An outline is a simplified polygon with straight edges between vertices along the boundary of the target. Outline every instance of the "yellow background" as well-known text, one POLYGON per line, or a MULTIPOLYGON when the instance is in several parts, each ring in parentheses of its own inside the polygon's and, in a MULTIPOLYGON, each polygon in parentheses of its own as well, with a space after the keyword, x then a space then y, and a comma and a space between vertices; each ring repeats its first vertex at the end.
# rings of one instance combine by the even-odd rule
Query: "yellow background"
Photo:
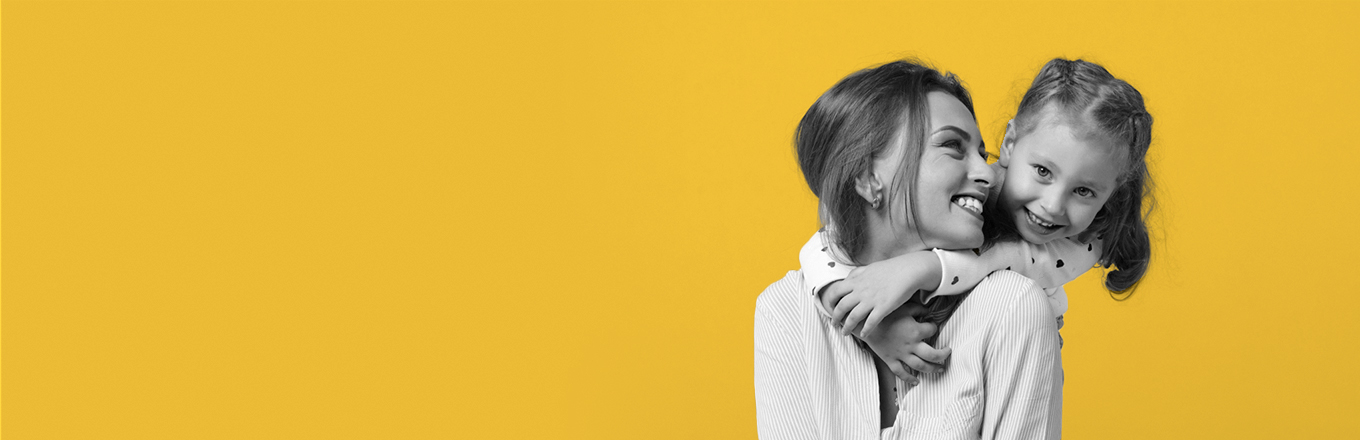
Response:
POLYGON ((755 438, 751 322, 757 293, 797 265, 796 250, 816 227, 815 203, 794 162, 790 137, 798 119, 818 95, 851 71, 904 56, 920 56, 963 77, 976 98, 980 126, 993 146, 1031 77, 1052 56, 1081 57, 1101 63, 1142 90, 1156 119, 1152 169, 1159 186, 1154 269, 1131 300, 1114 302, 1091 273, 1068 286, 1064 432, 1068 438, 1335 438, 1356 436, 1360 399, 1360 289, 1355 288, 1357 122, 1360 118, 1360 7, 1355 3, 359 3, 111 3, 6 1, 3 5, 3 435, 15 438, 755 438))

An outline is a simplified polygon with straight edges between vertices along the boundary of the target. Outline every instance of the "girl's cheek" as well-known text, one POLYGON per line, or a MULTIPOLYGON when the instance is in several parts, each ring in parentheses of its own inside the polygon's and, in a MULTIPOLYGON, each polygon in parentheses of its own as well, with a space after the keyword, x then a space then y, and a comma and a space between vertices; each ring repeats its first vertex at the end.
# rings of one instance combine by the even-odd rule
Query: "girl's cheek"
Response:
POLYGON ((1094 219, 1096 213, 1099 211, 1097 207, 1083 207, 1081 214, 1081 226, 1083 230, 1087 228, 1091 223, 1094 219))

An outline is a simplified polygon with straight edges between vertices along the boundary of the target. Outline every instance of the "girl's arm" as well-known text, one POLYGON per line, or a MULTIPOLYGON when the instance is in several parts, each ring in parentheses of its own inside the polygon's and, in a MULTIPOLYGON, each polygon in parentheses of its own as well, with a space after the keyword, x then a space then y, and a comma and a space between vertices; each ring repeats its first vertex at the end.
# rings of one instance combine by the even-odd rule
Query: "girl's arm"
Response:
POLYGON ((1043 289, 1057 289, 1049 294, 1055 316, 1060 316, 1066 311, 1066 298, 1060 287, 1086 272, 1100 260, 1103 242, 1098 239, 1085 244, 1074 238, 1061 238, 1042 245, 1019 240, 1007 240, 995 244, 980 254, 967 250, 933 250, 937 263, 924 252, 910 253, 852 270, 845 281, 831 286, 824 293, 823 304, 831 304, 833 321, 847 333, 862 324, 864 333, 873 332, 884 316, 901 305, 917 291, 922 291, 922 302, 927 303, 936 296, 960 294, 970 290, 989 274, 998 270, 1013 270, 1032 279, 1043 289))
MULTIPOLYGON (((925 308, 918 306, 899 309, 895 306, 886 311, 892 315, 884 321, 881 330, 871 335, 867 332, 855 332, 856 337, 866 343, 876 355, 887 363, 896 375, 912 385, 919 380, 908 369, 924 372, 941 371, 950 353, 949 349, 937 350, 924 342, 939 330, 934 324, 918 322, 915 317, 925 314, 925 308)), ((834 286, 840 284, 857 267, 837 262, 831 255, 832 249, 829 243, 824 243, 824 234, 820 230, 803 247, 800 252, 801 271, 804 278, 805 288, 804 294, 812 295, 823 317, 832 318, 829 310, 834 309, 840 296, 832 297, 823 293, 828 285, 834 286)), ((930 252, 921 252, 931 258, 928 265, 915 264, 915 266, 938 266, 930 252)))
MULTIPOLYGON (((820 294, 825 287, 837 281, 845 279, 854 267, 834 260, 830 253, 830 245, 824 242, 823 231, 817 231, 800 250, 799 258, 806 289, 805 293, 820 299, 820 294)), ((831 316, 829 309, 821 301, 817 301, 820 310, 824 316, 831 316)))
POLYGON ((822 301, 832 309, 832 322, 841 327, 843 333, 858 332, 862 337, 876 331, 883 318, 906 302, 918 291, 935 289, 939 284, 942 271, 940 258, 930 251, 919 251, 906 254, 853 269, 846 279, 829 286, 823 294, 822 301))
POLYGON ((847 334, 857 330, 862 321, 868 323, 861 333, 866 334, 874 329, 886 315, 902 305, 917 291, 934 289, 940 282, 940 259, 928 251, 914 252, 863 267, 844 264, 833 257, 834 250, 821 229, 800 249, 800 262, 807 293, 814 296, 823 316, 832 317, 834 323, 842 327, 842 333, 847 334), (880 312, 870 321, 863 321, 872 311, 880 312), (852 292, 858 292, 847 301, 843 298, 852 292), (853 317, 846 325, 842 325, 848 315, 853 317), (834 282, 836 289, 828 289, 834 282))
MULTIPOLYGON (((936 296, 958 294, 969 290, 990 273, 997 270, 1013 270, 1035 281, 1037 285, 1049 292, 1050 299, 1055 297, 1063 285, 1075 279, 1098 263, 1101 256, 1103 241, 1097 240, 1087 243, 1082 243, 1074 238, 1061 238, 1039 246, 1022 240, 1007 240, 995 244, 980 256, 968 251, 935 251, 940 255, 942 270, 942 280, 936 291, 923 294, 923 300, 927 301, 936 296)), ((1063 311, 1065 311, 1065 293, 1063 296, 1063 311)))
POLYGON ((1083 243, 1073 237, 1053 240, 1045 244, 1040 245, 1019 241, 1022 246, 1019 253, 1009 256, 1007 262, 1013 270, 1033 280, 1042 288, 1056 288, 1074 280, 1097 264, 1103 252, 1103 240, 1095 239, 1088 243, 1083 243))

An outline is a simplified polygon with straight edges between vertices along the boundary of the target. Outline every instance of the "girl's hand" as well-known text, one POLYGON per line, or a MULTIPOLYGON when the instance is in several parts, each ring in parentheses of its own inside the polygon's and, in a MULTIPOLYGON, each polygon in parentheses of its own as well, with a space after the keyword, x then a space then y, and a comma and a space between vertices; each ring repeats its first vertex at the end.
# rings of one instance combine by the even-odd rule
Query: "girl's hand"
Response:
POLYGON ((833 304, 832 322, 841 328, 842 334, 848 334, 863 325, 858 335, 863 339, 872 334, 886 317, 909 299, 919 290, 937 288, 940 275, 940 264, 938 258, 930 251, 910 253, 854 269, 846 279, 832 284, 825 288, 823 295, 826 302, 833 304))
POLYGON ((913 372, 943 372, 947 361, 951 353, 950 349, 936 349, 922 341, 934 335, 937 329, 934 324, 917 322, 914 317, 923 315, 926 311, 925 307, 917 303, 910 303, 889 314, 882 324, 878 332, 870 333, 868 337, 862 338, 876 355, 887 364, 894 374, 912 386, 918 385, 919 380, 913 372))

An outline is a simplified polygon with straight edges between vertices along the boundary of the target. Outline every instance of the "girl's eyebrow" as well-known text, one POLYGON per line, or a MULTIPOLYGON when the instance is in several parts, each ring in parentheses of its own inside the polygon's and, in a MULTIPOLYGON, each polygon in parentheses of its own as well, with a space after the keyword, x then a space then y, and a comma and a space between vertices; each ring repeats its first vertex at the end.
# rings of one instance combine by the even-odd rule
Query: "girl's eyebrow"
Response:
POLYGON ((1030 153, 1033 157, 1030 162, 1037 165, 1041 165, 1049 169, 1052 173, 1056 174, 1061 172, 1061 168, 1056 165, 1053 161, 1041 153, 1037 152, 1030 153))
POLYGON ((1104 192, 1108 189, 1105 186, 1097 182, 1093 181, 1082 180, 1077 182, 1078 184, 1094 189, 1099 192, 1104 192))
MULTIPOLYGON (((1032 154, 1034 156, 1031 162, 1037 165, 1041 165, 1049 169, 1051 173, 1056 175, 1062 172, 1061 168, 1055 163, 1042 154, 1037 152, 1032 154)), ((1109 189, 1095 181, 1085 180, 1079 180, 1075 184, 1088 187, 1103 192, 1109 189)))

